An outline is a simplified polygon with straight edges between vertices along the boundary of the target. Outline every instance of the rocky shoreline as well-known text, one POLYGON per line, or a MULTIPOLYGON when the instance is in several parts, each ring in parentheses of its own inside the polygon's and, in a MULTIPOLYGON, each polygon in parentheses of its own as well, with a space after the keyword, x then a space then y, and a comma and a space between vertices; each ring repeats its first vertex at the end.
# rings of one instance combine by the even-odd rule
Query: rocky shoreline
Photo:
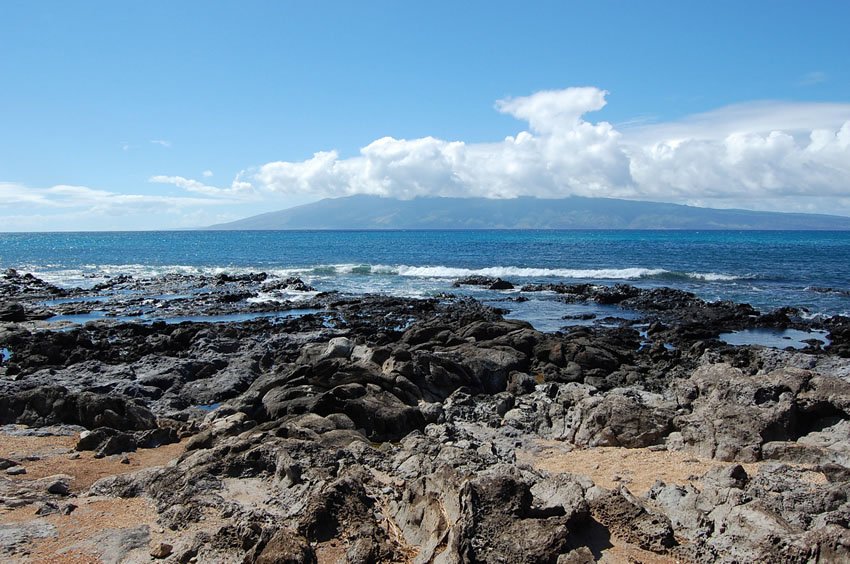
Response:
MULTIPOLYGON (((452 295, 421 299, 318 293, 300 280, 265 275, 171 276, 140 281, 123 275, 88 289, 63 289, 10 269, 0 276, 0 499, 0 557, 11 561, 128 562, 558 562, 833 562, 850 560, 850 318, 809 319, 793 308, 761 313, 746 304, 710 302, 676 289, 560 284, 522 287, 513 300, 544 290, 567 302, 613 305, 630 315, 544 333, 473 299, 452 295), (797 350, 726 345, 720 334, 757 329, 815 331, 797 350), (80 515, 111 502, 110 522, 86 531, 95 542, 62 536, 80 515), (99 467, 110 469, 97 480, 91 474, 99 467)), ((499 289, 513 288, 509 280, 479 279, 457 281, 499 289)))

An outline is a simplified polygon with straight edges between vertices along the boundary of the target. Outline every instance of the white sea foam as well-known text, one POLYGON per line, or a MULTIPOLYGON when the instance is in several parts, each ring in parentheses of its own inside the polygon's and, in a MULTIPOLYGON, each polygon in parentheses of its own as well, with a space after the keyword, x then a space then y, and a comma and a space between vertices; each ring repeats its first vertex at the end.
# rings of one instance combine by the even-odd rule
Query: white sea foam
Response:
POLYGON ((508 278, 548 278, 602 280, 635 280, 643 278, 681 279, 710 282, 722 282, 749 278, 714 272, 702 273, 698 272, 680 273, 658 268, 614 268, 594 269, 536 268, 509 266, 495 266, 480 268, 463 268, 438 265, 422 266, 344 263, 280 268, 269 268, 261 265, 251 266, 209 266, 129 264, 123 265, 106 264, 100 265, 89 264, 76 268, 57 268, 45 265, 32 265, 22 268, 51 283, 66 287, 75 286, 90 287, 111 277, 124 274, 139 278, 150 278, 172 274, 213 276, 224 273, 236 275, 264 271, 275 277, 299 276, 308 280, 316 278, 333 278, 339 276, 400 276, 408 278, 451 279, 477 275, 482 276, 508 278))
POLYGON ((652 268, 645 268, 571 269, 533 268, 502 266, 498 266, 475 269, 459 268, 440 266, 426 266, 416 267, 403 265, 396 268, 399 275, 403 276, 437 278, 457 278, 474 275, 507 278, 557 278, 580 279, 633 280, 643 278, 681 278, 705 281, 731 281, 739 279, 739 277, 727 274, 710 272, 706 273, 693 272, 687 273, 678 273, 664 269, 652 268))
POLYGON ((305 301, 316 296, 320 292, 316 291, 308 291, 304 292, 287 290, 278 290, 271 292, 259 292, 257 296, 253 297, 247 298, 247 303, 289 303, 305 301))
POLYGON ((432 278, 457 278, 473 275, 495 277, 539 278, 634 279, 662 274, 668 271, 661 269, 635 268, 613 269, 566 269, 532 268, 504 266, 497 266, 474 269, 433 266, 414 267, 410 266, 398 266, 398 273, 403 276, 427 277, 432 278))
POLYGON ((732 281, 741 279, 742 277, 735 276, 726 274, 716 273, 705 273, 691 272, 686 274, 688 278, 691 278, 698 280, 709 281, 732 281))

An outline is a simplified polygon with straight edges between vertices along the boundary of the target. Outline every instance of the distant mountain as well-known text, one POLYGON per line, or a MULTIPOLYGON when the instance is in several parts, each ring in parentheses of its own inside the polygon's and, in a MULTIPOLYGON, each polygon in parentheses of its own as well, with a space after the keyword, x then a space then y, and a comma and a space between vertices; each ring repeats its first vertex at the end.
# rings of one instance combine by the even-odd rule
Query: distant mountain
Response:
POLYGON ((210 226, 209 230, 366 229, 686 229, 711 230, 850 230, 850 217, 793 213, 758 212, 745 210, 700 208, 674 204, 600 198, 571 197, 560 199, 541 199, 526 197, 511 199, 460 198, 424 197, 406 200, 364 195, 330 199, 279 211, 266 213, 227 223, 210 226))

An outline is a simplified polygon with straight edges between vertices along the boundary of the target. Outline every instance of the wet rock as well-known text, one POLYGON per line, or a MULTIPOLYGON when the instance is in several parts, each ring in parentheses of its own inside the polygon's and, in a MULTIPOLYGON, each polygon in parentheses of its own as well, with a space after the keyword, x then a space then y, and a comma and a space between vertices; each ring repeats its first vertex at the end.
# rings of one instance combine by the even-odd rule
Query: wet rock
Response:
POLYGON ((18 322, 25 321, 27 318, 26 312, 24 308, 21 304, 14 302, 5 302, 0 304, 0 321, 13 322, 18 322))
POLYGON ((587 321, 595 319, 598 315, 591 313, 582 313, 578 314, 571 314, 563 316, 562 319, 567 320, 572 320, 587 321))
POLYGON ((92 288, 92 292, 100 292, 113 289, 119 286, 126 285, 133 282, 133 277, 126 274, 122 274, 112 277, 106 276, 107 280, 94 285, 92 288))
POLYGON ((34 276, 30 273, 22 274, 13 268, 9 268, 4 271, 0 277, 0 297, 8 297, 38 299, 49 297, 62 296, 67 295, 67 291, 46 282, 34 276))
POLYGON ((263 282, 268 278, 268 274, 263 272, 257 273, 253 273, 239 274, 221 273, 215 276, 215 282, 220 285, 236 282, 263 282))
POLYGON ((464 277, 460 278, 453 282, 453 287, 459 287, 465 285, 490 287, 500 279, 486 276, 474 275, 464 277))
POLYGON ((513 284, 500 278, 495 279, 488 287, 489 290, 507 290, 515 288, 513 284))
POLYGON ((316 289, 307 284, 297 277, 289 277, 284 279, 276 279, 267 281, 262 286, 262 290, 267 291, 282 290, 304 292, 312 292, 316 289))

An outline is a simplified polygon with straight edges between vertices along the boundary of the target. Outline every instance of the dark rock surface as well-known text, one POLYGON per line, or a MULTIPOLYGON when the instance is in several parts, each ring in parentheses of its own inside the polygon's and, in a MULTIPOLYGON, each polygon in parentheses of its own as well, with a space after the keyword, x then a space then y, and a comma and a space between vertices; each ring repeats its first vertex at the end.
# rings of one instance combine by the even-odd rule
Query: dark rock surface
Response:
MULTIPOLYGON (((187 439, 186 452, 173 464, 105 478, 92 485, 89 495, 151 498, 163 527, 186 534, 166 558, 183 561, 315 562, 331 545, 348 562, 585 562, 599 557, 614 540, 681 561, 840 561, 850 558, 850 352, 850 323, 839 317, 824 322, 832 345, 795 352, 725 345, 716 339, 719 332, 744 328, 801 326, 792 310, 760 314, 747 305, 705 301, 680 290, 561 284, 522 288, 523 293, 550 289, 566 300, 617 306, 640 315, 638 321, 544 333, 469 298, 409 299, 380 296, 311 295, 276 307, 247 300, 264 292, 314 292, 300 280, 272 278, 264 274, 194 277, 173 275, 153 281, 118 276, 90 291, 73 290, 76 299, 127 289, 185 292, 161 305, 163 321, 109 319, 67 327, 41 326, 29 315, 52 287, 21 274, 5 274, 1 294, 7 318, 0 321, 0 345, 13 353, 0 367, 0 424, 78 425, 87 429, 76 446, 105 456, 187 439), (551 474, 517 463, 516 452, 539 440, 552 440, 577 448, 614 447, 682 451, 703 459, 726 462, 702 478, 701 486, 658 483, 642 498, 625 488, 606 490, 580 475, 551 474), (312 311, 294 318, 262 317, 224 323, 170 323, 167 316, 282 312, 307 306, 312 311), (215 531, 196 532, 211 514, 218 520, 215 531), (738 463, 762 463, 751 476, 738 463)), ((50 509, 58 490, 24 488, 6 477, 0 484, 2 496, 50 509)), ((121 299, 99 305, 118 318, 144 303, 121 299)), ((125 543, 129 551, 149 539, 141 528, 125 543)), ((473 278, 457 282, 492 287, 500 280, 473 278)), ((21 540, 31 531, 0 532, 21 540)))
POLYGON ((123 430, 139 430, 156 428, 156 420, 153 414, 145 407, 123 397, 115 397, 86 391, 73 393, 61 386, 42 386, 0 397, 0 424, 18 423, 38 427, 61 424, 79 425, 87 428, 100 427, 111 427, 123 430))

